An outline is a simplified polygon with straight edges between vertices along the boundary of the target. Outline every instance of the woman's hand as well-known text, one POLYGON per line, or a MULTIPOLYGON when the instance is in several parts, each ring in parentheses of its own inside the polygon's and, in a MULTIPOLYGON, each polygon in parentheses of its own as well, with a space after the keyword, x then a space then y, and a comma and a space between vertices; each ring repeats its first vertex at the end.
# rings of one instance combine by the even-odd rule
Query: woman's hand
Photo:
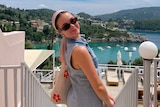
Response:
POLYGON ((104 104, 104 107, 114 107, 112 106, 116 103, 112 100, 109 100, 111 101, 106 104, 104 104))
POLYGON ((108 93, 109 100, 110 101, 106 103, 108 104, 104 104, 104 107, 113 107, 113 106, 115 103, 115 99, 109 94, 108 93))

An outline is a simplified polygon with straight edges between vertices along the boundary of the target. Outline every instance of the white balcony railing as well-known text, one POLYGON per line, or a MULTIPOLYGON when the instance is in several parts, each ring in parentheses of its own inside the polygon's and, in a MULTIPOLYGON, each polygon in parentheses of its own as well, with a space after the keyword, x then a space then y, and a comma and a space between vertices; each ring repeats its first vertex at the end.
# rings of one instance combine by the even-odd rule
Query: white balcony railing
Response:
POLYGON ((35 76, 30 70, 25 63, 20 64, 22 65, 12 66, 0 66, 0 71, 1 87, 5 87, 1 89, 0 88, 2 95, 1 93, 0 100, 2 101, 1 103, 1 107, 55 107, 57 106, 50 101, 50 96, 45 90, 35 76))
MULTIPOLYGON (((20 65, 6 66, 0 66, 0 87, 1 85, 0 91, 0 95, 1 107, 55 107, 57 106, 50 101, 50 96, 43 87, 39 81, 24 62, 20 65)), ((143 76, 143 72, 139 72, 140 69, 136 68, 135 68, 133 72, 131 74, 128 80, 124 85, 120 92, 119 93, 116 98, 116 104, 113 106, 116 107, 138 107, 138 76, 143 76), (137 74, 140 73, 140 75, 137 74)), ((159 101, 157 98, 158 93, 159 93, 157 85, 152 85, 154 86, 154 90, 153 97, 151 100, 153 103, 153 105, 159 105, 159 101)), ((160 60, 160 59, 153 59, 154 65, 154 83, 157 84, 157 80, 159 69, 157 66, 157 64, 160 60)), ((144 97, 143 101, 145 99, 144 97)))
POLYGON ((130 76, 128 80, 125 84, 123 88, 120 92, 118 96, 116 98, 116 102, 114 106, 115 107, 137 107, 138 103, 138 69, 134 69, 134 70, 130 76))

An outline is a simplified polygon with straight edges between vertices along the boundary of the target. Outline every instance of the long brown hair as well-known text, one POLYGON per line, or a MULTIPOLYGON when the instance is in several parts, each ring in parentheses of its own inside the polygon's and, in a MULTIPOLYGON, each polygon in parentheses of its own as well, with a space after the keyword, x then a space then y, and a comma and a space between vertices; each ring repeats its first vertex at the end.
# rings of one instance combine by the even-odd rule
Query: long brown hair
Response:
POLYGON ((60 60, 62 64, 66 65, 65 53, 66 49, 66 39, 67 38, 63 37, 61 42, 60 55, 60 60))

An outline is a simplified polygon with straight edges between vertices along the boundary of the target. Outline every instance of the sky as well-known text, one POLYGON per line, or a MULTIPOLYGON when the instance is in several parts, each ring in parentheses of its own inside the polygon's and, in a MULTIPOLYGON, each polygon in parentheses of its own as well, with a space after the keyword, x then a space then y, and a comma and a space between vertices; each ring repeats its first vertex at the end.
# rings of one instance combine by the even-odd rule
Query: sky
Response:
POLYGON ((24 9, 35 9, 46 8, 54 10, 58 10, 61 9, 69 11, 75 14, 77 14, 81 12, 84 12, 93 16, 98 15, 113 13, 121 10, 132 9, 144 7, 160 7, 160 0, 1 0, 0 3, 1 4, 6 6, 9 7, 24 9))

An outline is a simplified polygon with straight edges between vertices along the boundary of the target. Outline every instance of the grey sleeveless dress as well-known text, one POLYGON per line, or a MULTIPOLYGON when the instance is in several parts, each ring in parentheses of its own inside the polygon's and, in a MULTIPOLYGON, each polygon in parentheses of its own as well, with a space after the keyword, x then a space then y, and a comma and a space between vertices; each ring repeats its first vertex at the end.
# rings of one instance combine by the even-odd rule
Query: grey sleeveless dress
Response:
MULTIPOLYGON (((99 74, 98 66, 98 62, 96 57, 94 53, 90 47, 88 45, 86 41, 83 37, 81 37, 82 41, 75 40, 66 38, 67 49, 65 54, 66 60, 68 66, 70 78, 72 85, 72 86, 68 94, 67 99, 67 107, 103 107, 103 103, 102 102, 95 93, 90 84, 87 78, 81 70, 77 70, 73 68, 70 62, 71 58, 71 56, 73 49, 77 46, 85 46, 88 50, 91 56, 95 66, 97 69, 97 73, 99 74)), ((90 75, 92 75, 91 73, 90 75)))

